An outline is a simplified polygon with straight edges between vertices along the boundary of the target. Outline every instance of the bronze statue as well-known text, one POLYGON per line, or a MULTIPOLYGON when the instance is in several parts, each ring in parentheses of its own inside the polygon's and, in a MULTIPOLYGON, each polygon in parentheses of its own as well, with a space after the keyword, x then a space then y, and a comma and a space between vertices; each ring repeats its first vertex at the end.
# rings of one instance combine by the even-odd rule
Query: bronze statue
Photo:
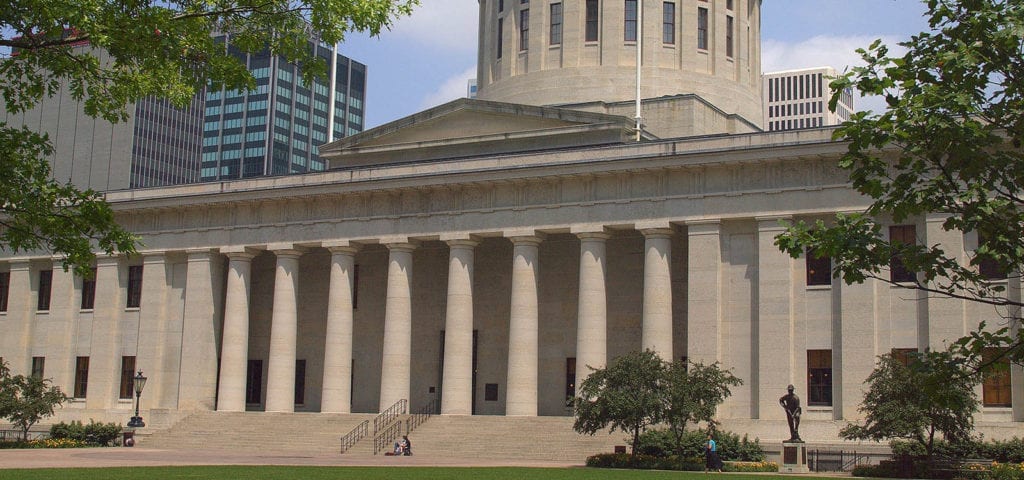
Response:
POLYGON ((790 437, 786 442, 802 442, 799 436, 798 431, 802 410, 800 406, 800 400, 798 396, 794 394, 794 386, 789 384, 787 388, 788 393, 779 399, 779 403, 786 412, 787 416, 787 420, 790 432, 790 437))

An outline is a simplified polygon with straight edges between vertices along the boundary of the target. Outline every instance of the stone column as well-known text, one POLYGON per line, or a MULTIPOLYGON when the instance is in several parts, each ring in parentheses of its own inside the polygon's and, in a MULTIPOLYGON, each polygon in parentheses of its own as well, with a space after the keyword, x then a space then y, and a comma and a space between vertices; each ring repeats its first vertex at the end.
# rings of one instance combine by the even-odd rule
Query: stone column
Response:
POLYGON ((265 411, 270 412, 294 412, 297 321, 297 297, 300 251, 290 248, 273 250, 277 256, 272 313, 272 318, 265 411))
POLYGON ((353 338, 353 291, 355 256, 357 248, 353 246, 328 246, 331 253, 331 263, 324 360, 324 370, 321 411, 327 413, 351 413, 351 385, 353 338))
POLYGON ((577 395, 581 384, 592 372, 591 368, 600 369, 605 367, 607 360, 607 303, 605 281, 606 258, 605 258, 607 234, 600 232, 585 232, 577 234, 581 241, 577 329, 576 365, 577 395))
POLYGON ((127 283, 127 268, 119 262, 118 257, 97 256, 96 299, 92 323, 91 340, 89 347, 89 366, 86 396, 86 409, 109 409, 117 403, 121 363, 121 319, 126 308, 125 295, 127 283))
POLYGON ((758 230, 757 243, 757 320, 753 334, 757 348, 755 359, 757 364, 753 370, 755 378, 751 378, 754 418, 771 419, 785 419, 785 413, 776 400, 783 395, 788 384, 796 384, 803 379, 803 374, 797 375, 794 368, 794 354, 793 271, 795 261, 786 253, 781 251, 775 244, 775 237, 786 229, 778 222, 788 217, 763 217, 757 219, 758 230))
POLYGON ((179 400, 178 409, 214 411, 217 391, 217 375, 218 333, 223 311, 222 299, 224 280, 220 255, 208 250, 187 251, 187 271, 182 336, 179 400))
MULTIPOLYGON (((178 395, 168 398, 170 393, 178 390, 169 386, 177 385, 180 374, 178 363, 173 361, 173 369, 168 364, 167 332, 169 328, 168 295, 169 286, 167 256, 164 252, 145 252, 143 256, 143 273, 139 323, 139 336, 137 348, 136 371, 141 369, 149 379, 145 387, 146 404, 151 408, 175 408, 178 395)), ((180 341, 173 347, 181 348, 180 341)))
MULTIPOLYGON (((940 295, 932 295, 918 290, 919 306, 928 309, 924 312, 919 312, 919 351, 931 350, 940 351, 946 349, 946 343, 954 341, 967 333, 964 318, 965 301, 940 295)), ((967 264, 964 252, 963 234, 957 230, 947 231, 941 227, 949 215, 932 213, 925 216, 925 232, 916 232, 922 245, 940 245, 948 255, 963 264, 967 264)), ((910 297, 909 293, 904 296, 910 297)))
POLYGON ((468 239, 448 240, 450 251, 445 329, 444 360, 441 399, 441 413, 451 415, 468 415, 472 413, 472 358, 473 328, 473 293, 472 289, 473 277, 474 248, 478 242, 468 239))
POLYGON ((415 245, 408 243, 394 243, 386 245, 390 250, 385 310, 381 387, 379 409, 383 411, 401 399, 408 400, 410 391, 411 369, 411 340, 412 320, 411 305, 412 255, 415 245))
POLYGON ((221 355, 221 364, 217 410, 221 411, 244 412, 248 363, 249 331, 249 311, 251 276, 251 261, 254 255, 243 250, 225 252, 229 262, 227 280, 221 355))
POLYGON ((514 247, 513 256, 507 385, 506 390, 506 416, 536 416, 538 409, 538 290, 538 263, 540 238, 535 236, 510 237, 514 247))
POLYGON ((15 260, 10 263, 9 274, 9 285, 7 314, 0 317, 0 323, 4 328, 4 335, 0 336, 0 341, 5 348, 6 355, 3 360, 7 363, 12 375, 22 374, 28 376, 31 372, 29 345, 31 328, 36 311, 37 303, 36 291, 38 285, 33 285, 33 281, 38 282, 38 275, 31 275, 31 263, 27 260, 15 260))
POLYGON ((688 333, 687 338, 687 357, 692 361, 708 364, 721 360, 722 314, 722 301, 721 244, 720 221, 688 223, 687 314, 688 333))
POLYGON ((645 252, 642 319, 642 348, 652 350, 664 360, 670 362, 674 361, 673 350, 672 288, 670 271, 672 229, 665 228, 640 230, 645 237, 645 252))

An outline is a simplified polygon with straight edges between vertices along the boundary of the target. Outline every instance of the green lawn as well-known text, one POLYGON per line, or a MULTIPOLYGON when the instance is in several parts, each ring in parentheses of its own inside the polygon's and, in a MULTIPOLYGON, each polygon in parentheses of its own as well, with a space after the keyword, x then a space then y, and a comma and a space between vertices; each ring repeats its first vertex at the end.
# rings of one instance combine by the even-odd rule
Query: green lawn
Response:
MULTIPOLYGON (((572 480, 659 480, 663 479, 684 480, 734 480, 738 478, 752 479, 750 474, 726 474, 694 472, 637 471, 582 468, 452 468, 430 467, 323 467, 301 466, 189 466, 185 467, 138 467, 59 469, 22 469, 0 470, 0 480, 12 479, 25 480, 45 479, 76 480, 108 480, 218 479, 271 480, 348 480, 375 480, 380 479, 425 480, 455 479, 508 480, 528 479, 535 480, 561 479, 572 480)), ((757 474, 756 480, 792 480, 792 476, 757 474)), ((800 476, 805 480, 815 479, 810 476, 800 476)))

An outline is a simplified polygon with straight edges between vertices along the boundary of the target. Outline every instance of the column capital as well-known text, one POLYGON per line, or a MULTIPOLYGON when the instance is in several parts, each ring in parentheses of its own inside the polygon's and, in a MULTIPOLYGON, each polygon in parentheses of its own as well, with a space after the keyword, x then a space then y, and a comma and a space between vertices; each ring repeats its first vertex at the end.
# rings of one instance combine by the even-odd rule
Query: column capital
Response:
POLYGON ((520 236, 514 236, 508 237, 514 246, 526 245, 524 246, 538 246, 542 243, 544 239, 544 235, 522 235, 520 236))
POLYGON ((638 230, 643 234, 645 238, 671 238, 675 233, 672 229, 668 228, 647 228, 638 230))
POLYGON ((478 241, 471 239, 452 239, 444 241, 447 243, 450 248, 457 248, 472 249, 479 245, 478 241))
POLYGON ((394 242, 392 243, 385 243, 385 245, 390 251, 395 252, 405 252, 410 253, 415 250, 418 246, 417 244, 409 242, 394 242))
POLYGON ((346 246, 337 245, 335 246, 326 246, 326 249, 333 255, 347 255, 352 256, 359 252, 360 247, 358 245, 354 245, 346 246))
POLYGON ((793 217, 790 215, 775 215, 773 216, 764 216, 754 217, 757 222, 759 231, 781 231, 786 229, 785 225, 779 223, 783 221, 792 221, 793 217))

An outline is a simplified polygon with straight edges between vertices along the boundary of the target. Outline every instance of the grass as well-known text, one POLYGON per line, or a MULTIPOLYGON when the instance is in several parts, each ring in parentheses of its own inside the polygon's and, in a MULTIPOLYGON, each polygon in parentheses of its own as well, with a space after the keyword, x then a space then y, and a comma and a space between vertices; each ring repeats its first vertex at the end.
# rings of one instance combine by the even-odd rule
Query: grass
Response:
MULTIPOLYGON (((191 479, 298 480, 382 480, 386 479, 415 480, 440 480, 445 479, 528 480, 659 480, 663 479, 684 480, 733 480, 745 477, 749 480, 751 476, 742 474, 706 474, 702 472, 679 472, 573 468, 534 468, 512 467, 483 468, 469 467, 327 467, 305 466, 185 466, 181 467, 135 467, 59 469, 20 469, 0 470, 0 480, 12 479, 27 480, 59 479, 64 480, 158 480, 191 479)), ((757 480, 792 480, 791 476, 758 474, 757 480)), ((816 478, 809 476, 800 476, 805 480, 816 478)))

